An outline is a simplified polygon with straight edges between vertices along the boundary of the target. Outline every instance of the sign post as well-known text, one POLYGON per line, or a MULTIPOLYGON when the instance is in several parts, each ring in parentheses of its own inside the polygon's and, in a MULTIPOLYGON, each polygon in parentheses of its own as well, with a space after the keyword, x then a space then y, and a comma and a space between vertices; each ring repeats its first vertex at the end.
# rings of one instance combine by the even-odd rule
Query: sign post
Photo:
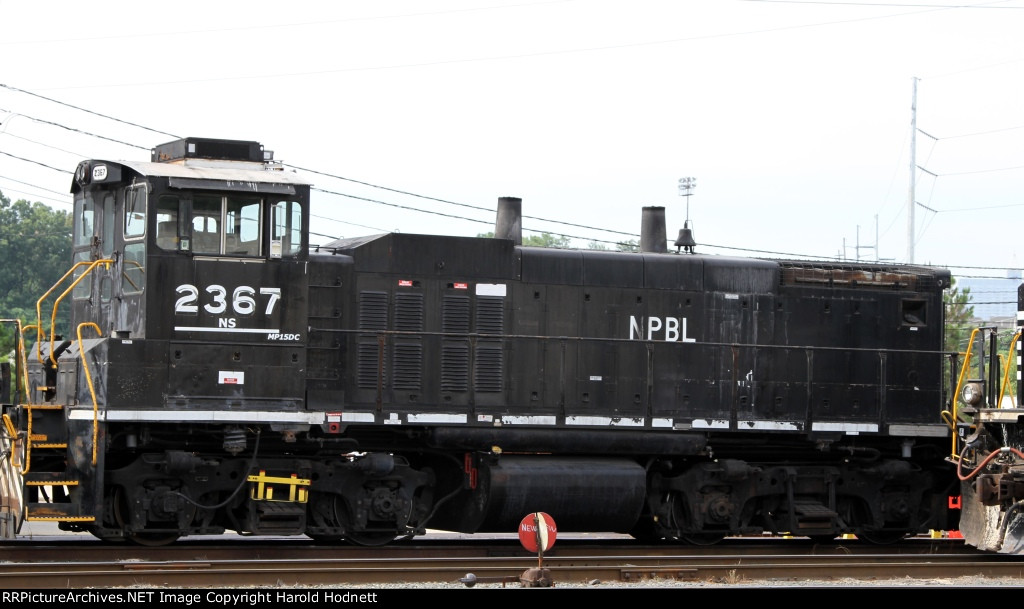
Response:
POLYGON ((528 586, 547 587, 551 585, 551 581, 548 570, 543 568, 543 553, 553 547, 557 534, 557 527, 552 517, 543 512, 535 512, 524 517, 519 526, 519 536, 521 543, 526 550, 538 553, 538 565, 536 569, 529 569, 520 578, 522 584, 528 586))

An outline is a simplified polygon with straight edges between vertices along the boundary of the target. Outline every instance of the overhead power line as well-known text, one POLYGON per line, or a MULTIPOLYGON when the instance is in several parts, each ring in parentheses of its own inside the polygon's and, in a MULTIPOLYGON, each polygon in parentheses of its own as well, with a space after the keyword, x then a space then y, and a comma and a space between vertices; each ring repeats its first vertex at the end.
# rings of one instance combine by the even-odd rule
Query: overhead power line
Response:
POLYGON ((0 109, 0 111, 8 112, 13 115, 20 116, 42 124, 46 124, 70 131, 131 147, 142 149, 148 151, 150 147, 141 146, 127 142, 85 131, 55 122, 30 116, 20 113, 14 113, 6 110, 0 109))
POLYGON ((121 119, 93 111, 47 97, 28 91, 5 84, 0 83, 0 87, 42 99, 67 107, 124 124, 170 137, 179 138, 180 136, 157 130, 121 119))
MULTIPOLYGON (((298 170, 320 175, 392 192, 461 207, 492 213, 494 209, 446 200, 360 181, 342 176, 287 164, 285 166, 298 170)), ((523 219, 530 219, 591 230, 630 236, 636 236, 632 233, 595 227, 562 221, 547 219, 539 217, 524 215, 523 219)), ((459 217, 437 212, 429 212, 451 217, 459 217)), ((461 217, 466 220, 477 221, 469 218, 461 217)))
MULTIPOLYGON (((495 211, 491 208, 467 204, 383 186, 330 173, 288 164, 290 168, 399 194, 490 213, 495 211)), ((362 200, 378 204, 477 223, 492 223, 460 215, 425 209, 324 189, 313 189, 328 194, 362 200)), ((13 91, 46 100, 50 102, 110 120, 174 138, 179 136, 69 104, 1 83, 0 87, 13 91)), ((763 255, 830 260, 836 257, 774 251, 701 243, 702 248, 718 249, 763 255)), ((634 233, 532 216, 522 216, 527 219, 636 238, 634 233)), ((146 146, 142 146, 66 126, 55 122, 19 114, 31 120, 55 126, 89 136, 144 150, 151 150, 146 146)), ((527 231, 592 242, 619 245, 623 241, 612 241, 523 227, 527 231)), ((41 162, 4 152, 0 153, 7 156, 68 174, 74 172, 50 166, 41 162)), ((948 268, 981 269, 1004 271, 1017 269, 988 267, 974 267, 951 265, 940 265, 948 268)), ((318 236, 332 238, 328 235, 312 233, 318 236)), ((331 219, 343 223, 347 222, 331 219)))

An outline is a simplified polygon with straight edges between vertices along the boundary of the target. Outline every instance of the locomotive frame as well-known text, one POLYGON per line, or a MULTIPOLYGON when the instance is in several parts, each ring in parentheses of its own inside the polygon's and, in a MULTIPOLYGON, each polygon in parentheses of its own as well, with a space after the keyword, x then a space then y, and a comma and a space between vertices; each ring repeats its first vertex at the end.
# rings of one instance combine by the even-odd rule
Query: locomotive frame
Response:
POLYGON ((951 425, 943 419, 943 292, 950 284, 949 270, 921 266, 722 257, 668 250, 662 207, 643 208, 641 252, 554 249, 522 246, 519 198, 500 197, 494 239, 393 233, 309 244, 310 186, 256 142, 187 138, 155 147, 149 162, 88 160, 75 171, 74 267, 40 302, 35 325, 12 320, 31 344, 19 344, 3 404, 0 534, 14 538, 25 520, 51 520, 105 540, 161 545, 191 534, 305 535, 324 542, 380 545, 438 529, 465 532, 512 532, 525 514, 542 511, 555 518, 561 531, 627 532, 640 539, 707 544, 731 535, 783 534, 828 540, 848 533, 878 544, 958 525, 948 501, 960 491, 949 457, 951 425), (70 308, 70 327, 57 329, 60 307, 70 308))

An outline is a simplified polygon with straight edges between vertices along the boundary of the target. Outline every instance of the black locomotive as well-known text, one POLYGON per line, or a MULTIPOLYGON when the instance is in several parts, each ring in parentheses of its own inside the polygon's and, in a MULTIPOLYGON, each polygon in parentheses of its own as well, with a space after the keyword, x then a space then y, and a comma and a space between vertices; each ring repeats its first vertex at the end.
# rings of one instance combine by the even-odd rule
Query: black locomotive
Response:
POLYGON ((66 530, 87 531, 102 539, 164 545, 186 535, 270 534, 377 545, 435 530, 512 533, 527 513, 546 512, 562 531, 629 533, 640 539, 710 544, 729 535, 775 534, 830 539, 847 533, 878 544, 957 526, 958 479, 949 459, 953 426, 943 419, 943 291, 951 284, 948 270, 920 266, 702 256, 687 237, 669 249, 662 207, 643 208, 640 252, 523 247, 519 198, 499 198, 494 239, 390 233, 310 245, 310 185, 254 142, 189 138, 155 147, 150 162, 90 160, 80 163, 74 178, 74 261, 66 278, 41 298, 39 320, 16 322, 26 339, 9 371, 3 409, 2 534, 13 538, 24 520, 55 520, 66 530))

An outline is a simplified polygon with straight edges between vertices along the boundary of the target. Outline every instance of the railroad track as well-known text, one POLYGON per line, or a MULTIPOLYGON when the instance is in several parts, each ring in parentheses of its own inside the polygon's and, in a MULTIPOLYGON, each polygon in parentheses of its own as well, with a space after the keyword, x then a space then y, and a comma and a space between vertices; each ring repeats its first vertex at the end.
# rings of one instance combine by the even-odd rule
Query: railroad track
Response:
POLYGON ((714 546, 648 546, 592 540, 563 542, 541 557, 529 553, 512 541, 448 540, 400 543, 380 548, 338 547, 250 540, 232 544, 180 543, 161 548, 74 542, 39 544, 5 544, 1 546, 0 589, 100 588, 361 587, 405 585, 448 587, 523 587, 521 579, 531 568, 546 568, 554 587, 585 585, 589 582, 624 585, 676 582, 724 586, 762 582, 827 581, 930 580, 971 577, 994 578, 1019 578, 1024 586, 1024 558, 975 552, 960 543, 930 540, 883 547, 855 543, 725 543, 714 546))

